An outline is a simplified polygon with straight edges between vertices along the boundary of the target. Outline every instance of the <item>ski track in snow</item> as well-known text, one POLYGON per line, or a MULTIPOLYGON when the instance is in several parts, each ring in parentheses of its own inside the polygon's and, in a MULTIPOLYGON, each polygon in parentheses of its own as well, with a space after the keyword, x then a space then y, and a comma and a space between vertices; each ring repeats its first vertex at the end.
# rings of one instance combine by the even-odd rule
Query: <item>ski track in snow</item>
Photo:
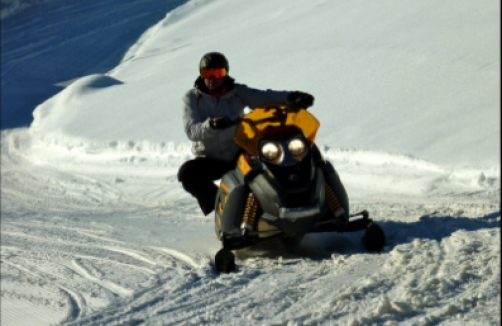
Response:
MULTIPOLYGON (((472 191, 449 193, 449 183, 444 180, 417 199, 413 196, 359 197, 351 201, 352 213, 366 208, 386 232, 388 242, 384 253, 366 254, 360 241, 362 233, 307 235, 299 248, 285 249, 274 243, 236 252, 238 268, 235 274, 217 276, 211 264, 212 257, 201 242, 195 250, 184 250, 150 242, 138 231, 138 243, 123 241, 123 230, 112 227, 111 218, 123 219, 123 224, 137 220, 145 228, 155 229, 160 221, 182 221, 178 228, 198 228, 212 233, 212 221, 199 214, 196 204, 176 183, 176 168, 187 153, 188 146, 180 152, 166 152, 165 156, 152 160, 151 153, 143 152, 144 161, 122 160, 127 151, 111 152, 101 164, 96 164, 94 154, 51 148, 59 155, 35 155, 37 146, 29 147, 32 152, 24 152, 20 134, 5 132, 2 138, 2 210, 2 293, 2 323, 15 324, 22 316, 7 307, 21 302, 46 322, 73 325, 257 325, 365 325, 369 324, 396 325, 404 322, 410 325, 432 325, 450 321, 480 321, 487 324, 497 324, 500 301, 500 215, 499 188, 487 187, 472 191), (150 175, 144 174, 141 167, 148 168, 150 175), (79 160, 68 160, 71 155, 78 156, 79 160)), ((324 155, 335 163, 340 173, 366 170, 364 156, 370 155, 380 161, 372 171, 384 174, 388 165, 399 171, 399 165, 412 166, 415 178, 429 178, 433 181, 444 172, 439 167, 409 158, 376 153, 325 150, 324 155)), ((477 177, 479 172, 465 172, 463 178, 477 177)))

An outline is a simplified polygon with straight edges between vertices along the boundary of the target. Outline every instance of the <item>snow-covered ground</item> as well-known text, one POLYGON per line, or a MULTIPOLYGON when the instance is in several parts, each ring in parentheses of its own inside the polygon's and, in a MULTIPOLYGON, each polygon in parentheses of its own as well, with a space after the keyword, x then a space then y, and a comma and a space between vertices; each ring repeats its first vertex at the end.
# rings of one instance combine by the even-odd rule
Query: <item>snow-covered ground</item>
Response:
MULTIPOLYGON (((2 87, 10 87, 22 96, 22 87, 12 86, 22 58, 45 69, 30 69, 30 80, 51 81, 40 95, 52 96, 52 84, 69 85, 35 108, 31 126, 1 131, 1 325, 402 325, 500 325, 500 3, 496 1, 358 1, 292 0, 287 1, 189 0, 153 25, 123 54, 119 64, 102 73, 91 70, 101 61, 113 62, 106 44, 118 44, 115 33, 98 32, 101 25, 92 25, 92 8, 67 0, 56 11, 41 11, 40 21, 53 23, 42 33, 29 9, 11 16, 1 36, 17 42, 2 48, 2 87), (201 55, 216 50, 225 53, 230 61, 230 75, 252 87, 308 91, 317 98, 311 111, 322 123, 316 142, 338 171, 350 197, 352 213, 366 208, 388 236, 384 252, 366 254, 360 240, 362 233, 308 235, 297 249, 286 249, 275 243, 236 252, 238 268, 235 274, 217 275, 211 262, 220 245, 215 236, 212 217, 204 217, 193 198, 186 194, 176 180, 177 168, 192 155, 181 125, 181 96, 193 85, 201 55), (86 21, 94 32, 70 38, 72 46, 62 46, 58 16, 69 17, 69 11, 76 21, 86 21), (62 66, 77 47, 86 51, 77 58, 87 74, 71 82, 62 66), (28 37, 36 32, 46 50, 28 37)), ((140 1, 107 1, 99 9, 99 22, 120 21, 122 30, 127 28, 126 6, 141 6, 140 1)), ((152 7, 163 1, 149 0, 152 7)))

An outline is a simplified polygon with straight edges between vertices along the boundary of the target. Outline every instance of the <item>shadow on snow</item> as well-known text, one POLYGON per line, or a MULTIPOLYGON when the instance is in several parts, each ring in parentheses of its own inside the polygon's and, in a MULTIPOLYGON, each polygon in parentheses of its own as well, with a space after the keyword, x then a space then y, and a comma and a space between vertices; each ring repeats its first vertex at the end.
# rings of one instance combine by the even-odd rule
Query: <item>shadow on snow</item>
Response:
POLYGON ((28 127, 33 120, 32 112, 37 106, 63 89, 62 83, 71 81, 92 74, 105 74, 119 64, 128 50, 146 30, 164 18, 168 12, 183 4, 186 0, 151 1, 137 0, 132 1, 114 0, 87 1, 66 0, 37 4, 15 15, 1 20, 1 110, 0 129, 28 127))
MULTIPOLYGON (((385 221, 374 221, 381 226, 386 234, 386 250, 392 250, 396 245, 410 243, 415 239, 426 239, 435 240, 439 242, 459 230, 472 231, 494 228, 500 228, 501 224, 500 218, 501 212, 494 212, 478 218, 456 217, 434 214, 421 216, 419 220, 415 222, 385 221)), ((277 240, 259 244, 253 247, 240 250, 235 253, 238 259, 255 257, 293 259, 307 258, 314 260, 330 259, 332 254, 343 254, 347 255, 358 254, 368 254, 361 242, 364 231, 349 233, 329 233, 307 234, 300 245, 294 248, 287 247, 277 240)))

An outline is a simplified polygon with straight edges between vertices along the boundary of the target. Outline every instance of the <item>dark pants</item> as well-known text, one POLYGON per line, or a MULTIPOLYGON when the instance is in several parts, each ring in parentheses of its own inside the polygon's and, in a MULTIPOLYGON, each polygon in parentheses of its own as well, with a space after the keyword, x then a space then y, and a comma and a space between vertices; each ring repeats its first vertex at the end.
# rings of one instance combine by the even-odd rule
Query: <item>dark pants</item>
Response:
POLYGON ((227 172, 235 167, 235 162, 228 162, 204 157, 200 157, 188 161, 183 164, 178 171, 178 179, 182 184, 183 188, 189 193, 196 198, 204 214, 207 215, 213 211, 217 193, 218 187, 212 182, 219 179, 227 172))

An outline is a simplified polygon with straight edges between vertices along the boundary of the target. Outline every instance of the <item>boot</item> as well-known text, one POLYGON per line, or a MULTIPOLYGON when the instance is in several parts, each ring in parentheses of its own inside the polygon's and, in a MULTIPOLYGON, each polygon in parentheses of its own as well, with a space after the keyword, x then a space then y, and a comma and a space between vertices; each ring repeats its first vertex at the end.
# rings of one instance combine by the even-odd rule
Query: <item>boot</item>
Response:
POLYGON ((214 209, 215 204, 215 200, 210 200, 206 198, 198 198, 197 200, 200 207, 202 211, 205 216, 209 215, 214 209))

